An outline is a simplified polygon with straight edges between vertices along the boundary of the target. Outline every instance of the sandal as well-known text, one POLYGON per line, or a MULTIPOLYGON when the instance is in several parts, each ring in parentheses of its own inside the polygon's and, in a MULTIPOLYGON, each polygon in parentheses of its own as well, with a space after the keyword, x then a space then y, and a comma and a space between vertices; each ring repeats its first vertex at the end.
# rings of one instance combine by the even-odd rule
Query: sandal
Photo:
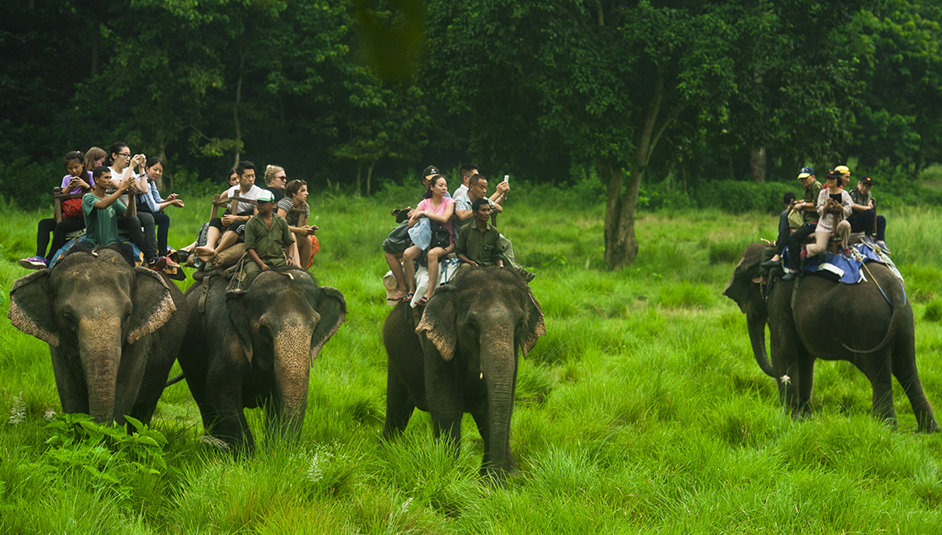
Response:
POLYGON ((409 292, 406 296, 406 297, 402 299, 402 302, 411 302, 412 299, 414 295, 414 292, 409 292))
POLYGON ((416 306, 424 306, 428 303, 429 299, 429 298, 423 295, 416 303, 416 306))

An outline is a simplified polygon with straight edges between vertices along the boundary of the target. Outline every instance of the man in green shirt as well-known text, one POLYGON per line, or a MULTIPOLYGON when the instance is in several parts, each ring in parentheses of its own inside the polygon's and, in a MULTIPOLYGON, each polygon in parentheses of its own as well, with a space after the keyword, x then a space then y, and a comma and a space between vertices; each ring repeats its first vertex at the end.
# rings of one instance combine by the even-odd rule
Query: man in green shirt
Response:
POLYGON ((522 268, 514 266, 507 258, 505 248, 499 231, 488 222, 492 212, 492 206, 487 198, 479 197, 472 202, 471 209, 474 219, 474 223, 465 225, 459 230, 456 245, 456 253, 462 263, 459 269, 467 269, 466 265, 483 267, 490 266, 507 267, 514 270, 527 282, 531 281, 536 276, 522 268))
POLYGON ((273 212, 274 198, 270 191, 263 190, 256 199, 258 213, 249 220, 245 228, 245 245, 246 251, 251 261, 245 263, 245 276, 241 286, 242 290, 247 290, 256 277, 262 272, 288 265, 299 266, 297 246, 294 238, 285 219, 273 212), (287 247, 287 263, 284 255, 287 247))
POLYGON ((158 271, 164 269, 168 263, 166 257, 159 256, 156 246, 148 247, 138 218, 132 214, 130 206, 125 206, 119 197, 132 187, 136 179, 131 173, 120 184, 113 184, 110 168, 103 166, 99 166, 93 170, 94 185, 90 191, 83 196, 82 201, 86 230, 85 240, 95 246, 104 246, 119 243, 118 227, 128 231, 131 241, 148 256, 148 267, 158 271), (113 187, 117 190, 110 195, 106 195, 106 190, 113 187))

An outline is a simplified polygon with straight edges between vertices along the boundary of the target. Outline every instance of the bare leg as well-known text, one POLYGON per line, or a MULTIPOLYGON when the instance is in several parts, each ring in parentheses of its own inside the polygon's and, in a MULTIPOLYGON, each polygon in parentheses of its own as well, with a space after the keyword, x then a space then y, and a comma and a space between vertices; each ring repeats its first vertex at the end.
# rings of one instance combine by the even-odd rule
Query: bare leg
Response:
POLYGON ((234 231, 227 231, 223 235, 219 243, 215 248, 214 255, 216 255, 232 246, 238 241, 239 234, 234 231))
POLYGON ((407 287, 404 276, 402 264, 401 264, 399 259, 403 257, 403 253, 393 254, 384 251, 385 258, 397 282, 397 291, 394 296, 389 299, 396 300, 401 300, 405 298, 407 294, 407 287))
POLYGON ((215 227, 208 227, 206 246, 196 247, 194 250, 198 257, 205 262, 211 262, 216 254, 214 247, 220 236, 220 230, 215 227))
POLYGON ((310 237, 305 234, 295 237, 298 244, 299 254, 299 263, 305 270, 308 268, 311 258, 312 243, 310 237))
POLYGON ((429 279, 428 289, 425 295, 426 298, 430 298, 438 286, 439 258, 444 256, 451 252, 454 249, 455 245, 451 245, 447 248, 436 247, 430 250, 427 255, 428 259, 428 265, 427 267, 429 279))
POLYGON ((409 295, 415 292, 415 268, 414 261, 422 251, 417 246, 413 245, 407 249, 403 254, 403 266, 405 269, 405 277, 408 285, 409 295))

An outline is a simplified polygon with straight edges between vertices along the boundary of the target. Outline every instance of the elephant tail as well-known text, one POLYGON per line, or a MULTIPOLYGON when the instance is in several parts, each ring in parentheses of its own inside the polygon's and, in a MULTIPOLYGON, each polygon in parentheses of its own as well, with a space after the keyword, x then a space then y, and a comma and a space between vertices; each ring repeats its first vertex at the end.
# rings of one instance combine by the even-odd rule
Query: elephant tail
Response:
POLYGON ((860 350, 852 348, 835 338, 834 340, 837 341, 847 350, 855 354, 861 355, 870 354, 883 350, 893 339, 897 330, 898 330, 899 323, 902 319, 899 306, 893 306, 891 301, 891 306, 893 310, 890 322, 883 340, 874 348, 867 350, 860 350))
POLYGON ((165 388, 177 383, 185 379, 185 377, 184 373, 180 373, 180 374, 173 378, 172 378, 166 383, 165 388))

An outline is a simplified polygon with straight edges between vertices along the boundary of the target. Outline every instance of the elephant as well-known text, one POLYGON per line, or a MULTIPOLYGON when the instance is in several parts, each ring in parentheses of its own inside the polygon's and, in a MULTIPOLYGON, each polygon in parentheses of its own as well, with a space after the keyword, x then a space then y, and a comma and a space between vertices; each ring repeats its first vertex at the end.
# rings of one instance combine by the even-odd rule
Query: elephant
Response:
POLYGON ((87 413, 98 423, 129 424, 124 416, 130 416, 145 424, 150 422, 186 329, 188 308, 181 291, 162 274, 142 267, 135 267, 129 246, 112 246, 94 249, 79 243, 50 269, 40 270, 17 280, 12 288, 9 318, 15 327, 49 344, 56 384, 63 411, 67 413, 87 413))
POLYGON ((484 443, 484 452, 480 475, 501 482, 516 471, 516 464, 510 449, 510 429, 516 383, 519 348, 525 357, 545 331, 541 307, 523 280, 509 269, 490 267, 465 269, 449 284, 438 288, 425 307, 411 308, 408 303, 397 304, 386 320, 383 330, 383 340, 388 355, 386 415, 382 435, 384 440, 402 434, 415 408, 431 413, 435 438, 444 438, 459 451, 462 414, 469 411, 474 419, 484 443))
POLYGON ((901 283, 885 265, 873 261, 866 264, 867 281, 851 285, 807 275, 792 281, 774 280, 765 299, 759 272, 765 244, 753 243, 747 247, 723 293, 736 302, 747 317, 747 326, 755 359, 762 370, 777 381, 780 400, 796 419, 809 413, 815 360, 846 360, 855 365, 872 383, 873 415, 897 425, 892 392, 892 375, 897 378, 907 395, 917 420, 919 432, 937 432, 939 427, 918 375, 916 363, 913 313, 901 283), (765 331, 767 323, 770 332, 771 364, 766 354, 765 331))
POLYGON ((228 279, 220 276, 208 276, 188 289, 185 295, 192 312, 178 359, 188 386, 199 408, 206 433, 219 440, 234 451, 247 452, 254 450, 254 440, 242 409, 264 406, 271 430, 295 437, 300 431, 306 411, 310 366, 327 340, 337 332, 346 315, 346 302, 341 292, 331 287, 319 287, 307 272, 299 268, 288 267, 262 272, 244 294, 227 294, 228 279))

